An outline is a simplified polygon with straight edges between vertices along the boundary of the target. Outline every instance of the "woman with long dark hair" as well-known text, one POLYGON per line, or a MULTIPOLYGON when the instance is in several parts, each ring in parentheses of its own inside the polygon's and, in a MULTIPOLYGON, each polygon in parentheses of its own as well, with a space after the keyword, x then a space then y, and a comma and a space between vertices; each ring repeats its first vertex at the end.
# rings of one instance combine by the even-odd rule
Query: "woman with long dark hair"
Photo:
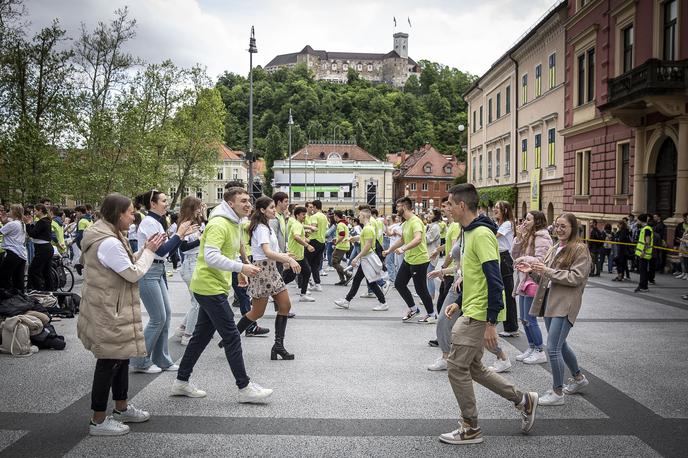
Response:
POLYGON ((625 276, 628 278, 630 277, 630 271, 628 266, 629 252, 629 246, 625 244, 631 243, 631 234, 625 221, 621 220, 618 225, 618 229, 614 236, 614 241, 621 243, 617 247, 617 254, 614 261, 617 271, 617 276, 611 280, 620 282, 623 281, 625 276))
POLYGON ((514 337, 518 336, 518 318, 516 302, 512 294, 514 281, 513 280, 513 260, 511 256, 511 251, 513 247, 514 233, 514 217, 512 208, 510 203, 506 201, 498 201, 494 207, 494 213, 498 226, 498 230, 496 235, 499 247, 500 255, 500 266, 502 281, 503 279, 506 301, 506 321, 503 323, 504 331, 498 334, 503 337, 514 337))
POLYGON ((237 324, 237 328, 240 334, 264 315, 269 296, 273 298, 278 309, 275 321, 275 341, 271 351, 271 359, 293 360, 294 356, 284 348, 285 331, 291 304, 286 286, 277 268, 277 262, 282 263, 286 269, 290 269, 295 273, 299 273, 301 269, 299 263, 287 254, 280 253, 276 235, 270 227, 269 220, 276 218, 275 202, 269 197, 263 196, 256 200, 254 210, 250 218, 248 230, 251 240, 251 250, 253 258, 253 265, 260 269, 259 273, 251 279, 247 291, 252 298, 251 310, 246 313, 237 324))
POLYGON ((79 338, 86 349, 91 351, 97 359, 91 395, 91 408, 93 412, 89 428, 90 435, 107 436, 117 436, 127 434, 130 428, 123 423, 138 423, 147 421, 150 417, 149 413, 128 403, 128 376, 129 358, 146 355, 146 345, 143 335, 138 282, 153 264, 155 253, 165 240, 164 234, 158 233, 144 241, 142 250, 135 254, 130 249, 125 233, 134 220, 134 208, 129 199, 118 194, 110 194, 105 198, 101 207, 102 218, 84 231, 81 245, 85 271, 77 330, 79 338), (106 415, 110 390, 115 404, 112 416, 106 415))
MULTIPOLYGON (((195 267, 198 254, 200 251, 200 244, 201 232, 199 228, 203 221, 202 206, 202 201, 194 196, 187 196, 182 202, 178 220, 180 225, 187 221, 198 228, 194 231, 186 235, 181 242, 179 249, 183 256, 181 268, 181 277, 189 288, 195 267)), ((190 340, 198 318, 199 305, 194 296, 193 292, 189 289, 190 297, 190 307, 176 335, 180 337, 182 346, 186 346, 190 340)))
POLYGON ((0 221, 3 225, 0 229, 0 233, 3 237, 1 248, 5 251, 5 255, 0 264, 0 288, 15 288, 24 292, 24 273, 27 260, 26 237, 26 229, 25 224, 32 221, 30 216, 24 216, 23 206, 17 204, 10 207, 10 212, 8 217, 5 221, 0 221))
POLYGON ((26 232, 30 236, 35 248, 35 253, 28 270, 28 277, 27 288, 30 290, 45 290, 48 284, 51 262, 54 252, 51 242, 52 224, 52 220, 48 214, 47 207, 43 204, 36 204, 34 211, 35 222, 32 222, 26 225, 26 232))
MULTIPOLYGON (((144 335, 148 352, 148 356, 137 358, 131 362, 135 372, 158 373, 163 370, 172 371, 178 370, 178 366, 172 361, 168 349, 168 337, 171 318, 171 309, 167 291, 165 260, 169 253, 179 247, 183 238, 197 230, 197 226, 188 221, 179 225, 175 234, 168 238, 166 243, 156 250, 152 266, 139 282, 140 296, 149 315, 149 320, 144 331, 144 335)), ((165 234, 167 227, 166 215, 168 208, 167 196, 163 193, 156 190, 152 190, 137 198, 145 207, 148 213, 139 226, 137 234, 139 246, 144 246, 146 241, 154 235, 160 233, 165 234)))
POLYGON ((578 235, 578 221, 572 213, 564 213, 556 220, 555 229, 559 242, 549 250, 543 261, 518 264, 517 268, 522 272, 531 273, 538 281, 539 286, 530 311, 531 317, 543 316, 548 333, 547 345, 553 380, 552 389, 539 398, 539 405, 544 406, 554 406, 563 405, 565 401, 564 395, 570 395, 578 392, 589 383, 585 376, 581 373, 576 356, 566 341, 578 315, 582 304, 582 297, 592 265, 592 261, 588 248, 578 235), (572 376, 565 385, 564 381, 565 365, 569 370, 572 376))

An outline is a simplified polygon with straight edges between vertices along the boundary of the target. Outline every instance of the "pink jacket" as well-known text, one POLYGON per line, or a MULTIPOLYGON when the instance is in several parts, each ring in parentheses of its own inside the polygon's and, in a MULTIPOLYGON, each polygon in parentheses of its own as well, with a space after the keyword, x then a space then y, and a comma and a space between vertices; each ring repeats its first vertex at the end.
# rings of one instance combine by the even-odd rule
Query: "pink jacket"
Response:
POLYGON ((518 271, 515 267, 519 262, 526 262, 531 263, 535 260, 543 261, 545 256, 553 244, 551 237, 547 229, 541 229, 535 233, 534 240, 532 244, 527 245, 517 238, 514 239, 512 250, 512 257, 514 260, 514 270, 516 274, 514 284, 513 296, 524 295, 521 290, 524 282, 527 278, 527 274, 518 271))

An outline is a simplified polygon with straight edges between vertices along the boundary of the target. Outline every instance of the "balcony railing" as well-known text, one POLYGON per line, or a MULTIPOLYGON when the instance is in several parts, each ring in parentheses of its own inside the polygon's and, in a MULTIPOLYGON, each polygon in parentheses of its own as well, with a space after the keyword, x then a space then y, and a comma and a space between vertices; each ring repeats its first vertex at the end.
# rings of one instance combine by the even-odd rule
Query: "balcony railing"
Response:
POLYGON ((608 103, 601 107, 602 110, 625 104, 645 96, 668 94, 688 89, 688 59, 677 61, 663 61, 656 59, 650 59, 641 65, 615 78, 609 80, 609 96, 608 103))

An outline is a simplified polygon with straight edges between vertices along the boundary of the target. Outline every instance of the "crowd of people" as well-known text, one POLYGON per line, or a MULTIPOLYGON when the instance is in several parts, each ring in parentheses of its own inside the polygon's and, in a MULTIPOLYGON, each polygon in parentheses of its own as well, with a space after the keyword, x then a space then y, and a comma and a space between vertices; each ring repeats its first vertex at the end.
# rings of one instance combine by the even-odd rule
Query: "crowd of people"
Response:
MULTIPOLYGON (((574 214, 564 213, 549 226, 544 213, 532 210, 516 222, 510 202, 496 202, 490 219, 478 205, 478 191, 470 184, 452 186, 439 208, 417 215, 410 197, 397 200, 393 215, 384 216, 368 205, 359 205, 353 215, 337 210, 325 213, 319 199, 301 205, 292 203, 285 192, 259 197, 254 203, 239 183, 228 183, 222 201, 209 212, 197 197, 184 198, 178 214, 170 214, 167 195, 154 189, 131 199, 114 193, 105 198, 98 212, 85 205, 66 212, 45 201, 26 209, 16 204, 0 214, 3 256, 0 266, 0 288, 46 288, 46 268, 55 254, 70 257, 84 278, 77 336, 97 358, 93 381, 90 430, 92 435, 121 435, 130 432, 127 423, 146 422, 151 414, 127 402, 129 371, 150 374, 166 371, 177 372, 170 394, 200 399, 208 394, 190 381, 196 363, 216 333, 237 386, 239 403, 266 403, 273 392, 250 379, 242 352, 241 336, 266 336, 272 330, 258 325, 271 301, 276 311, 270 360, 295 360, 285 345, 287 322, 296 315, 292 298, 301 303, 315 302, 323 287, 321 277, 336 273, 338 280, 331 288, 346 290, 333 303, 339 309, 350 310, 364 280, 366 288, 359 297, 376 299, 373 311, 389 310, 388 292, 395 287, 405 307, 401 321, 435 325, 436 337, 427 343, 441 351, 427 370, 446 371, 462 415, 457 429, 439 436, 441 441, 455 445, 483 442, 472 383, 477 382, 513 403, 522 416, 522 431, 531 431, 538 406, 559 406, 589 384, 566 340, 577 319, 588 277, 601 275, 606 259, 608 272, 616 267, 615 281, 626 281, 634 270, 640 274, 639 292, 646 291, 666 257, 656 249, 667 236, 661 220, 645 215, 625 218, 613 229, 593 222, 588 238, 574 214), (542 395, 522 390, 499 374, 514 369, 501 340, 519 336, 522 327, 529 347, 514 359, 523 364, 550 364, 553 387, 542 395), (172 332, 167 263, 178 269, 189 291, 188 310, 179 327, 172 332), (170 332, 186 349, 177 365, 168 350, 170 332), (482 361, 485 348, 496 357, 488 368, 482 361), (111 415, 106 415, 110 392, 116 405, 111 415), (232 305, 239 306, 241 317, 235 323, 232 305), (537 318, 542 316, 548 336, 544 337, 537 318), (143 328, 141 304, 150 318, 143 328), (296 294, 289 296, 289 284, 294 284, 296 294), (28 262, 28 284, 23 282, 28 262)), ((688 279, 688 214, 675 234, 682 251, 679 278, 688 279)))

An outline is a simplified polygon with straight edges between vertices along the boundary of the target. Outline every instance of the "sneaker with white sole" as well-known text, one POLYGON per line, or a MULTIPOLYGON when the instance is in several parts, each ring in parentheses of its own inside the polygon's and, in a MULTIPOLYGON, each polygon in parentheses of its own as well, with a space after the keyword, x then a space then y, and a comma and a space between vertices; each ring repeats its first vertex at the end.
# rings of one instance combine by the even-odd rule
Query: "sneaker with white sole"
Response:
POLYGON ((392 284, 392 282, 390 281, 386 281, 382 288, 382 292, 384 296, 386 296, 391 288, 392 284))
POLYGON ((174 337, 177 338, 181 339, 185 334, 186 330, 185 331, 185 327, 181 326, 177 328, 174 333, 174 337))
POLYGON ((313 287, 315 286, 315 282, 311 279, 309 281, 309 287, 313 287))
POLYGON ((315 284, 314 286, 310 287, 310 291, 315 292, 322 292, 323 290, 322 286, 319 284, 315 284))
POLYGON ((516 360, 521 362, 525 359, 529 357, 535 350, 535 348, 531 347, 529 347, 526 351, 520 354, 515 357, 516 360))
POLYGON ((192 336, 190 335, 184 335, 181 339, 181 345, 184 346, 188 346, 188 344, 190 341, 192 336))
POLYGON ((544 351, 536 349, 532 354, 523 360, 523 363, 528 364, 540 364, 547 363, 547 357, 544 351))
POLYGON ((369 292, 362 294, 358 297, 363 298, 374 298, 376 297, 374 293, 372 292, 369 292))
POLYGON ((420 313, 419 309, 417 308, 410 310, 407 313, 402 319, 403 322, 410 322, 411 318, 420 313))
POLYGON ((329 275, 327 272, 328 271, 324 271, 324 270, 320 272, 320 276, 321 276, 325 277, 329 275))
POLYGON ((299 302, 315 302, 315 300, 313 297, 306 294, 301 294, 300 297, 299 302))
POLYGON ((443 357, 439 357, 435 362, 426 368, 430 371, 446 371, 447 369, 447 362, 443 357))
POLYGON ((387 311, 389 308, 388 304, 384 303, 385 304, 380 304, 372 308, 374 309, 371 310, 376 311, 387 311))
POLYGON ((569 378, 568 382, 563 388, 563 392, 568 395, 574 394, 579 392, 583 388, 589 384, 588 380, 583 374, 583 378, 581 380, 577 380, 574 378, 569 378))
POLYGON ((173 372, 177 372, 179 369, 179 365, 175 364, 172 364, 172 365, 165 368, 162 368, 163 371, 173 372))
POLYGON ((432 324, 437 322, 437 318, 433 315, 424 315, 424 316, 419 319, 418 318, 418 323, 428 324, 432 324))
POLYGON ((451 432, 442 434, 439 436, 439 440, 442 442, 454 445, 477 444, 483 442, 482 430, 478 427, 473 428, 467 422, 461 422, 458 429, 451 432))
POLYGON ((123 423, 140 423, 145 422, 149 420, 151 416, 149 412, 137 408, 131 404, 129 404, 126 410, 122 411, 113 410, 112 418, 117 421, 123 423))
POLYGON ((491 370, 496 373, 500 373, 509 371, 511 369, 512 365, 510 361, 511 360, 507 358, 506 360, 497 359, 489 368, 491 370))
POLYGON ((206 397, 207 393, 203 390, 198 389, 194 384, 187 381, 182 381, 175 378, 171 391, 171 396, 184 396, 194 398, 201 398, 206 397))
POLYGON ((537 392, 524 393, 523 401, 515 406, 520 412, 522 417, 521 429, 524 433, 528 433, 531 430, 536 418, 536 413, 539 401, 539 396, 537 392))
POLYGON ((349 309, 350 305, 350 303, 348 300, 344 299, 338 299, 334 301, 334 302, 337 307, 345 309, 349 309))
POLYGON ((130 427, 116 420, 111 416, 107 416, 103 422, 97 425, 92 419, 89 426, 89 434, 93 436, 120 436, 128 434, 130 431, 130 427))
POLYGON ((539 404, 543 406, 561 406, 565 404, 565 396, 556 394, 553 390, 548 390, 545 395, 544 395, 539 398, 539 404))
POLYGON ((133 372, 139 373, 152 374, 156 374, 162 372, 162 369, 153 363, 152 365, 146 368, 139 368, 135 367, 133 368, 133 372))
POLYGON ((243 403, 260 403, 264 402, 272 395, 273 391, 272 389, 262 388, 257 384, 250 381, 248 385, 242 389, 239 389, 239 395, 238 402, 243 403))

